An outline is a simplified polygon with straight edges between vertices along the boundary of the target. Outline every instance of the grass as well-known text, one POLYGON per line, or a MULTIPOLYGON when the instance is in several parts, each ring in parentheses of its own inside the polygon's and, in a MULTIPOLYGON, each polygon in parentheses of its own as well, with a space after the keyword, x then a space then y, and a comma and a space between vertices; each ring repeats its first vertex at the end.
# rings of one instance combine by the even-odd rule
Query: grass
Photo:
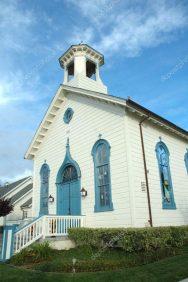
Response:
POLYGON ((173 256, 181 253, 184 251, 181 249, 163 249, 152 252, 130 253, 132 254, 127 253, 123 250, 118 248, 110 249, 102 249, 98 250, 88 246, 81 246, 71 250, 67 251, 60 251, 54 250, 50 248, 48 243, 44 243, 31 245, 31 247, 24 249, 19 253, 11 258, 9 263, 14 265, 20 266, 31 269, 46 272, 57 272, 72 273, 73 271, 77 272, 91 272, 102 271, 115 270, 133 267, 158 261, 164 258, 173 256))
POLYGON ((93 282, 95 281, 100 282, 109 281, 107 282, 118 281, 141 281, 145 282, 149 281, 151 282, 160 281, 171 282, 180 280, 188 277, 188 249, 186 248, 183 253, 183 254, 168 258, 162 260, 154 263, 126 269, 115 271, 102 272, 88 273, 72 273, 68 274, 60 273, 51 273, 22 269, 5 264, 0 264, 0 282, 11 281, 27 282, 32 281, 66 281, 70 282, 75 281, 88 281, 93 282))

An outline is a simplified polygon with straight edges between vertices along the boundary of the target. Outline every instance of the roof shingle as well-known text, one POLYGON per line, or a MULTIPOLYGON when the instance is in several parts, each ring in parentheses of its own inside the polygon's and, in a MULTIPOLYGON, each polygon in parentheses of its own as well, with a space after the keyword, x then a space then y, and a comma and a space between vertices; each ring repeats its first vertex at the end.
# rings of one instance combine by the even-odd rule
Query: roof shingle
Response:
POLYGON ((30 178, 30 176, 28 177, 26 177, 10 184, 6 185, 2 187, 0 187, 0 198, 4 196, 9 192, 11 191, 19 185, 26 180, 30 178))
POLYGON ((28 192, 31 190, 32 190, 33 186, 32 182, 31 184, 28 185, 21 190, 12 197, 11 198, 11 203, 13 204, 14 203, 28 192))
POLYGON ((28 208, 31 204, 32 206, 32 198, 29 199, 19 207, 21 207, 21 209, 26 208, 28 208))

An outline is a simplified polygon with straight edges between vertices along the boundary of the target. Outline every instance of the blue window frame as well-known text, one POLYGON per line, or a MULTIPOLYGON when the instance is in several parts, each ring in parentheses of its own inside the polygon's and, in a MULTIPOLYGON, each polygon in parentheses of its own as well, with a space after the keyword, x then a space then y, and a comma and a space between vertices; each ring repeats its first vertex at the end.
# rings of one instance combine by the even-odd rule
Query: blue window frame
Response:
POLYGON ((111 188, 110 166, 110 147, 109 143, 105 140, 103 139, 99 139, 94 145, 92 151, 92 153, 94 164, 95 188, 95 204, 94 211, 96 212, 109 211, 113 210, 113 205, 112 201, 111 188))
POLYGON ((158 162, 160 178, 161 185, 162 199, 162 205, 163 209, 176 209, 176 205, 174 199, 173 188, 171 176, 169 160, 169 151, 166 145, 161 141, 157 143, 156 148, 156 153, 158 162))
POLYGON ((187 172, 188 174, 188 148, 187 151, 185 154, 184 159, 187 172))
POLYGON ((40 173, 41 186, 40 189, 40 215, 47 215, 48 213, 48 205, 49 187, 49 176, 50 172, 49 167, 46 163, 44 163, 41 168, 40 173))
POLYGON ((67 108, 67 110, 65 111, 63 119, 66 124, 68 124, 71 120, 73 116, 74 112, 72 108, 67 108))

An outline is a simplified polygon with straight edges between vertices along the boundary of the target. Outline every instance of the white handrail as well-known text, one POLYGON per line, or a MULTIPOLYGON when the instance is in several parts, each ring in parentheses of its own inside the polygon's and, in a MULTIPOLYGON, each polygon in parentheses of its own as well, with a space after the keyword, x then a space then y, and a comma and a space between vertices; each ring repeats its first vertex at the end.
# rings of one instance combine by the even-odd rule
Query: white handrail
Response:
POLYGON ((68 229, 71 228, 76 228, 83 227, 84 225, 84 217, 82 216, 63 216, 49 215, 45 215, 35 220, 21 229, 15 232, 14 237, 14 253, 16 253, 28 246, 39 239, 51 236, 64 236, 68 235, 68 229))
POLYGON ((22 249, 28 246, 37 240, 42 237, 43 233, 42 222, 43 224, 44 216, 37 219, 31 223, 17 231, 14 235, 14 252, 16 253, 20 251, 22 249))
POLYGON ((71 228, 75 228, 82 227, 83 225, 83 217, 81 216, 46 216, 46 221, 45 219, 46 224, 45 229, 45 236, 61 236, 68 235, 68 229, 71 228))

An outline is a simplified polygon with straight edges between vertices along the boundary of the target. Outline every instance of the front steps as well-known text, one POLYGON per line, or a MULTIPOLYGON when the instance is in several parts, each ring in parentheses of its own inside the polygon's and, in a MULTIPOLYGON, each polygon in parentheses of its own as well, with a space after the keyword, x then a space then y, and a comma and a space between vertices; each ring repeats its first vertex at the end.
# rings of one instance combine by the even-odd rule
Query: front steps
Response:
POLYGON ((59 237, 59 236, 57 237, 47 237, 44 239, 40 238, 37 242, 38 243, 47 242, 45 241, 49 242, 50 247, 54 249, 61 250, 69 250, 76 247, 75 243, 67 236, 63 236, 59 237))

